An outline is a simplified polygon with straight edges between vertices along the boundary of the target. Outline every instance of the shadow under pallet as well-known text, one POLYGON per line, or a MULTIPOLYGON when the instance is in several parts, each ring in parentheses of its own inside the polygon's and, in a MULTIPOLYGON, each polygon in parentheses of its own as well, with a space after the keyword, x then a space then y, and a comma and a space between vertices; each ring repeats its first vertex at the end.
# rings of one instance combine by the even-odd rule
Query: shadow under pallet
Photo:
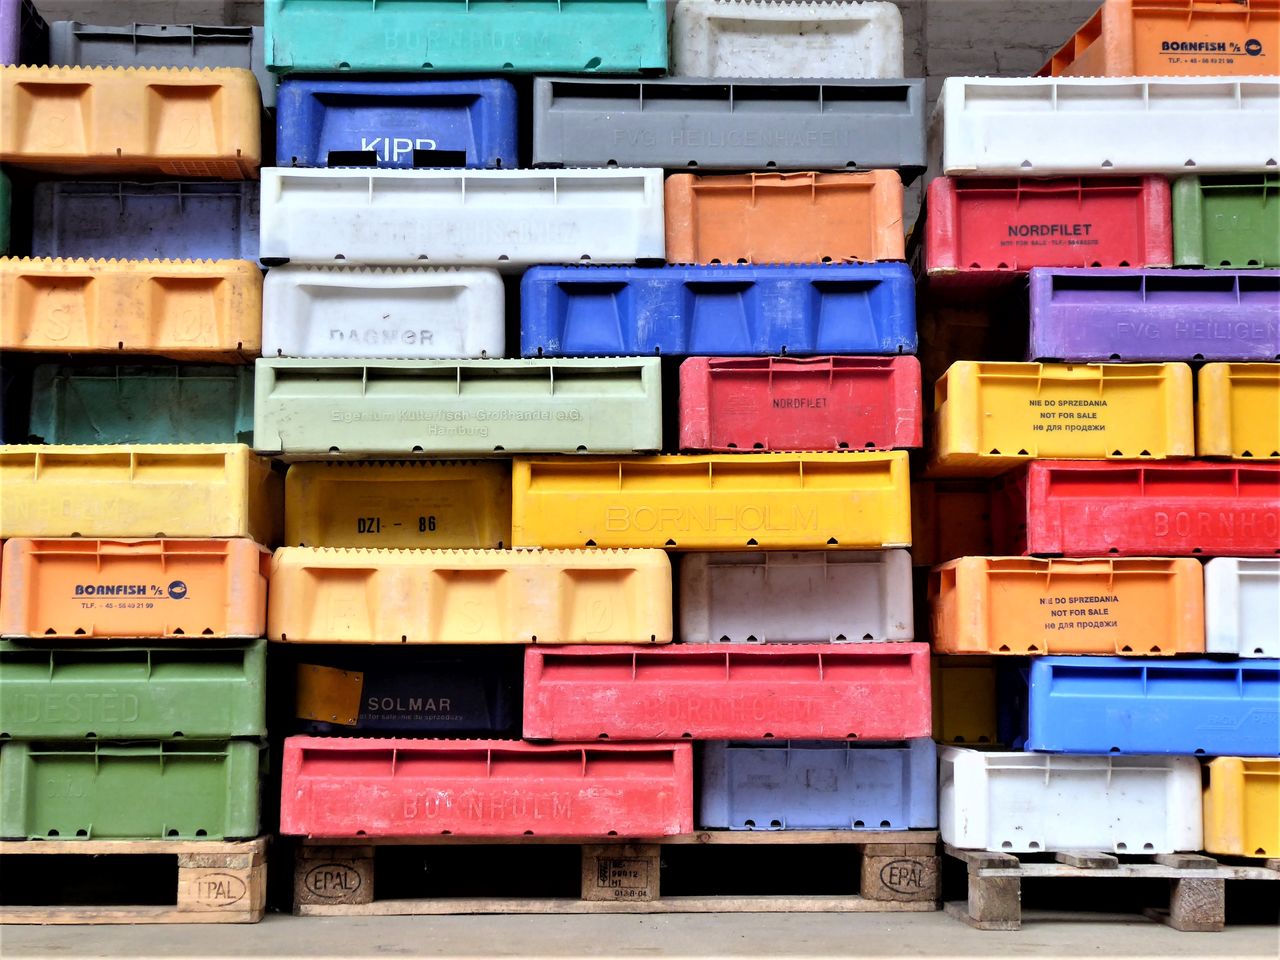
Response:
POLYGON ((500 839, 447 836, 394 839, 310 839, 299 841, 295 860, 294 913, 301 916, 582 913, 827 912, 925 912, 939 909, 939 884, 936 830, 906 831, 706 831, 649 840, 562 839, 530 836, 500 839))

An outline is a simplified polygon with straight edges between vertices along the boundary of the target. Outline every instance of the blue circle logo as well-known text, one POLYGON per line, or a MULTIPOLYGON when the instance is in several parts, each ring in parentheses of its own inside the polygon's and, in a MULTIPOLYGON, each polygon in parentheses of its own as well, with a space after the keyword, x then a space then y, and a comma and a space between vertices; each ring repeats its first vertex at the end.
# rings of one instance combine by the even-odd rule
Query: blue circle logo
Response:
POLYGON ((1244 49, 1249 56, 1258 56, 1262 54, 1263 48, 1262 42, 1254 37, 1246 41, 1244 49))
POLYGON ((187 598, 188 588, 185 582, 180 580, 175 580, 168 585, 167 591, 170 599, 181 600, 187 598))

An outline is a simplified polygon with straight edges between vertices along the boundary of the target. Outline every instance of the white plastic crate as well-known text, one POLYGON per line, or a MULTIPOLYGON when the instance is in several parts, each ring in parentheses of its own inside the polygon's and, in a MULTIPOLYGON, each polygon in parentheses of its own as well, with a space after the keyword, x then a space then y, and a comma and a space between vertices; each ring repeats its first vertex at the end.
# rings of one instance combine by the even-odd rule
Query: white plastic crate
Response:
POLYGON ((680 559, 680 640, 690 643, 798 642, 863 642, 912 641, 914 633, 910 554, 902 549, 880 551, 687 553, 680 559))
POLYGON ((500 274, 486 268, 352 268, 285 266, 270 270, 264 282, 262 354, 267 357, 433 359, 503 357, 505 352, 505 292, 500 274))
POLYGON ((1221 558, 1209 560, 1204 567, 1205 589, 1206 652, 1244 657, 1280 658, 1280 558, 1221 558))
POLYGON ((261 191, 261 257, 265 262, 335 263, 386 265, 458 265, 519 267, 548 263, 624 263, 665 257, 663 174, 657 169, 493 170, 400 170, 263 168, 261 191))
POLYGON ((1280 157, 1280 78, 1225 78, 1175 77, 1154 79, 1073 77, 1045 78, 951 78, 946 79, 931 122, 931 167, 948 175, 981 174, 1036 176, 1117 173, 1181 174, 1227 172, 1273 172, 1280 157))
POLYGON ((1203 831, 1200 765, 1196 757, 1160 756, 1066 756, 1023 752, 999 753, 944 746, 939 752, 939 823, 943 841, 960 848, 1016 853, 1074 850, 1089 850, 1141 854, 1200 851, 1203 831))
POLYGON ((861 2, 777 2, 773 0, 677 0, 671 33, 672 76, 728 78, 755 78, 894 79, 903 77, 904 39, 902 16, 895 3, 873 0, 861 2))

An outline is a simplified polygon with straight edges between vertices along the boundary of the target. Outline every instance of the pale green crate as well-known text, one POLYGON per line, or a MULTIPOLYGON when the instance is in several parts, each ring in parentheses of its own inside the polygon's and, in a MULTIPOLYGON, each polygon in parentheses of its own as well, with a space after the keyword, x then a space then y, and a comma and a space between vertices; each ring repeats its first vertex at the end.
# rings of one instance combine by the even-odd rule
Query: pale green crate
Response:
POLYGON ((293 459, 341 457, 424 457, 498 455, 521 453, 634 453, 660 450, 662 439, 662 399, 660 359, 655 357, 598 359, 358 360, 258 359, 256 368, 254 433, 256 450, 293 459))
POLYGON ((666 0, 398 0, 378 3, 370 0, 265 0, 267 68, 277 73, 302 72, 522 73, 595 74, 654 73, 665 71, 668 61, 666 0))

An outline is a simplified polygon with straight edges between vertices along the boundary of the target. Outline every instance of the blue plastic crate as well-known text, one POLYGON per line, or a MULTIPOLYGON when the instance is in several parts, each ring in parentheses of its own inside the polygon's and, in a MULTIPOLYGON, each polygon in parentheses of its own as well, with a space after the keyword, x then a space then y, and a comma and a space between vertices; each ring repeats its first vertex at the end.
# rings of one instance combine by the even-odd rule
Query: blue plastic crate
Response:
POLYGON ((389 168, 440 167, 513 168, 517 166, 517 96, 514 86, 505 80, 417 80, 382 82, 354 80, 318 80, 285 79, 279 86, 277 108, 277 165, 298 167, 363 166, 389 168))
POLYGON ((931 738, 885 743, 802 741, 721 741, 704 743, 701 755, 701 785, 698 828, 703 829, 886 829, 931 828, 937 826, 936 748, 931 738))
POLYGON ((215 182, 177 181, 146 183, 111 181, 60 181, 36 183, 34 191, 32 255, 38 257, 143 259, 242 259, 257 261, 259 254, 259 186, 257 182, 215 182))
POLYGON ((1032 660, 1027 672, 1026 750, 1089 754, 1192 754, 1264 757, 1280 755, 1280 660, 1132 659, 1113 657, 1045 657, 1032 660))
POLYGON ((527 271, 521 284, 521 352, 526 357, 666 354, 670 355, 767 356, 787 354, 841 354, 890 355, 914 353, 917 344, 913 276, 905 263, 752 266, 584 267, 535 267, 527 271))

